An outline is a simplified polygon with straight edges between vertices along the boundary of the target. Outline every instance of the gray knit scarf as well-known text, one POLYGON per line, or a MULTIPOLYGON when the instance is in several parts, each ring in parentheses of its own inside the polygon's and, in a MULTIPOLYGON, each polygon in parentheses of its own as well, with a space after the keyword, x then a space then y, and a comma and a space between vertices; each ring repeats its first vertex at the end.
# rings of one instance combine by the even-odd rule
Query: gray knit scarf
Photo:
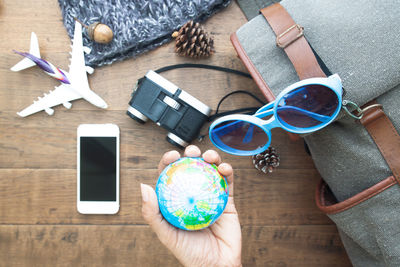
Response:
POLYGON ((60 7, 62 12, 64 24, 70 37, 73 37, 74 23, 74 16, 87 25, 97 21, 106 24, 113 30, 114 36, 113 40, 107 45, 95 43, 89 39, 85 30, 83 38, 84 45, 92 49, 91 53, 85 55, 87 65, 94 67, 113 63, 114 61, 121 60, 137 55, 155 48, 167 42, 171 39, 171 33, 180 27, 189 20, 202 21, 230 3, 230 0, 156 0, 149 1, 138 0, 59 0, 60 7))

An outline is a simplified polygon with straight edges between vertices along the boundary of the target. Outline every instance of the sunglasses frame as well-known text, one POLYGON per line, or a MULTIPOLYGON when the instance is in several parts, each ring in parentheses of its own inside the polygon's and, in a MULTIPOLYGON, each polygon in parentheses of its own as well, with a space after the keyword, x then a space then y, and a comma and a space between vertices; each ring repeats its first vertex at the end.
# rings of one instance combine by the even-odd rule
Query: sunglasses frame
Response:
MULTIPOLYGON (((341 80, 338 74, 335 74, 325 78, 311 78, 299 81, 287 87, 277 96, 275 100, 263 106, 254 115, 237 114, 229 115, 219 118, 212 123, 209 129, 209 136, 214 146, 227 153, 235 155, 246 156, 254 155, 264 151, 270 146, 271 140, 271 130, 274 128, 281 128, 289 132, 300 134, 310 133, 321 129, 325 127, 335 120, 341 109, 342 105, 342 94, 343 92, 341 80), (292 126, 280 120, 277 114, 277 109, 280 101, 288 93, 306 85, 320 85, 329 88, 336 93, 339 103, 335 111, 326 122, 324 122, 316 126, 305 128, 292 126), (219 139, 217 135, 213 135, 212 132, 215 127, 220 124, 229 121, 238 121, 236 120, 244 121, 259 127, 265 132, 268 138, 268 142, 263 146, 254 150, 247 151, 236 149, 226 145, 217 145, 214 139, 219 139), (262 119, 262 118, 273 115, 267 120, 262 119)), ((221 140, 220 144, 224 144, 221 140)))

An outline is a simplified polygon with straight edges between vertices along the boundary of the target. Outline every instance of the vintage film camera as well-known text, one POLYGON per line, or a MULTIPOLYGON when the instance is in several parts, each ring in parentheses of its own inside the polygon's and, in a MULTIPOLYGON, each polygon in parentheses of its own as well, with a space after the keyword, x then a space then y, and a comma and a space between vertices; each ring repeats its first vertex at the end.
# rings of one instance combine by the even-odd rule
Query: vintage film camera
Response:
POLYGON ((167 141, 181 148, 185 147, 193 140, 198 137, 200 129, 207 120, 211 112, 211 108, 189 94, 155 72, 150 69, 143 78, 139 80, 137 85, 132 94, 127 113, 131 118, 141 123, 145 123, 149 119, 153 121, 159 126, 163 127, 169 132, 166 137, 167 141))

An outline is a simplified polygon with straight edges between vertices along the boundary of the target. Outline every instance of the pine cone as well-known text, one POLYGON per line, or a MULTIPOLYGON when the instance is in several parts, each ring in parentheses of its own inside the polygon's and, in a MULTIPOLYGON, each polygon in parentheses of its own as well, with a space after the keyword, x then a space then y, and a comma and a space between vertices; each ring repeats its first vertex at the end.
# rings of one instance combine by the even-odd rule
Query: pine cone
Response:
POLYGON ((277 153, 275 148, 271 147, 270 147, 265 151, 260 153, 252 157, 255 168, 265 173, 271 173, 275 168, 279 166, 280 160, 278 153, 277 153))
POLYGON ((204 30, 200 23, 196 23, 192 21, 189 21, 181 27, 179 31, 175 31, 172 35, 172 37, 176 38, 175 45, 175 52, 182 56, 187 56, 195 58, 204 57, 208 57, 214 53, 213 46, 213 40, 204 30))

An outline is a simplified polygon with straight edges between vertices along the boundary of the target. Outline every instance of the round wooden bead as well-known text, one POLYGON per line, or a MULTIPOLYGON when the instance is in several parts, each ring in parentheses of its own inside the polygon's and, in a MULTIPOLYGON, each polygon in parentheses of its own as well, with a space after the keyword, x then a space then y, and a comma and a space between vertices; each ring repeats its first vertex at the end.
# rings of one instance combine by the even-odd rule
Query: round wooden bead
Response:
POLYGON ((113 33, 111 29, 106 25, 98 22, 92 23, 94 24, 89 25, 88 30, 89 37, 93 40, 98 43, 106 44, 110 42, 113 38, 113 33))

